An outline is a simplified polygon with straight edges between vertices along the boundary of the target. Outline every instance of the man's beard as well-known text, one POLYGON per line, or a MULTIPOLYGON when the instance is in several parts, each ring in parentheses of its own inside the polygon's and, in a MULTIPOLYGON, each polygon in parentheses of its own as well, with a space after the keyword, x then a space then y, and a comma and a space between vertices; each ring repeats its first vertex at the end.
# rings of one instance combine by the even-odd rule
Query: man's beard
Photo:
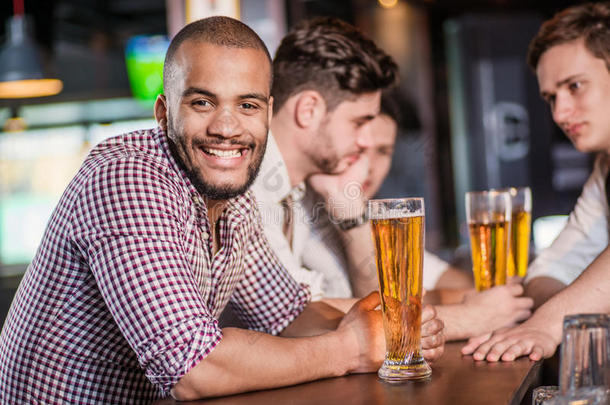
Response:
POLYGON ((332 143, 330 134, 327 133, 326 128, 322 128, 313 141, 315 147, 309 150, 309 157, 320 173, 329 174, 334 174, 336 169, 340 162, 340 160, 332 143))
POLYGON ((183 134, 178 134, 174 127, 171 117, 168 114, 168 126, 167 131, 169 148, 175 160, 187 176, 193 185, 200 194, 212 200, 225 200, 233 198, 243 194, 248 190, 258 175, 266 147, 266 137, 264 142, 249 150, 253 155, 252 162, 248 165, 246 181, 240 185, 231 184, 225 185, 216 185, 206 182, 201 173, 192 166, 188 167, 186 163, 187 154, 186 156, 187 145, 183 134))

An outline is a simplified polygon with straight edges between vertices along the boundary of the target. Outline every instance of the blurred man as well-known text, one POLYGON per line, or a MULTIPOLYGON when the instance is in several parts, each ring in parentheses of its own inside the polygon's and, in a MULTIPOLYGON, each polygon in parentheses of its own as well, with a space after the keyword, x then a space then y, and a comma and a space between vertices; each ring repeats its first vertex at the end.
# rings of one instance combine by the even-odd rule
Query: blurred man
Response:
MULTIPOLYGON (((337 19, 319 18, 301 23, 282 40, 273 62, 274 80, 272 90, 274 109, 268 145, 260 174, 253 187, 262 214, 265 231, 271 245, 281 261, 295 280, 309 286, 314 301, 324 297, 322 274, 303 268, 302 257, 310 229, 301 201, 305 191, 304 181, 308 176, 318 173, 339 173, 345 171, 372 142, 370 122, 379 112, 381 90, 393 84, 396 79, 397 67, 394 61, 354 27, 337 19)), ((346 212, 333 219, 348 226, 360 213, 346 212)))
POLYGON ((530 45, 528 63, 536 73, 542 97, 549 103, 553 118, 580 152, 598 152, 593 171, 580 196, 566 226, 552 245, 539 256, 529 269, 526 291, 539 305, 544 303, 527 322, 511 330, 474 339, 462 351, 467 354, 474 353, 475 359, 510 360, 522 355, 528 355, 535 360, 552 355, 561 339, 561 324, 563 316, 574 313, 610 311, 608 300, 610 278, 608 272, 610 257, 608 250, 609 187, 608 172, 610 150, 610 2, 583 4, 566 9, 545 23, 530 45))
MULTIPOLYGON (((311 212, 313 229, 303 255, 303 260, 306 267, 323 275, 325 302, 346 310, 351 302, 345 298, 362 296, 378 287, 374 250, 369 222, 365 221, 348 229, 342 229, 334 224, 328 213, 343 210, 354 212, 364 212, 367 200, 374 197, 380 188, 390 169, 397 134, 404 134, 409 125, 404 111, 409 111, 408 104, 397 90, 382 93, 380 114, 370 123, 374 134, 372 145, 365 150, 360 158, 341 174, 331 175, 322 174, 312 175, 307 182, 310 186, 305 204, 311 212)), ((439 316, 445 325, 445 335, 448 340, 465 339, 512 325, 529 317, 533 300, 519 296, 524 292, 522 286, 518 284, 496 287, 480 293, 472 291, 474 281, 461 270, 454 268, 431 253, 424 252, 423 284, 426 289, 447 288, 451 291, 436 291, 429 295, 441 296, 440 305, 436 307, 439 316), (454 302, 447 302, 446 295, 454 302), (464 295, 464 289, 470 291, 464 295)))
MULTIPOLYGON (((309 292, 289 277, 268 247, 251 193, 246 191, 256 176, 264 152, 272 106, 270 57, 260 38, 244 24, 226 17, 214 17, 189 24, 175 36, 167 52, 164 70, 164 94, 158 97, 154 110, 160 128, 124 134, 104 142, 93 149, 62 197, 51 218, 39 248, 20 285, 0 336, 0 403, 147 403, 170 394, 181 400, 281 386, 353 372, 375 372, 383 360, 385 349, 378 294, 370 294, 345 315, 321 303, 308 304, 309 292), (219 328, 217 318, 230 299, 249 329, 219 328), (313 336, 287 339, 273 336, 281 333, 287 336, 313 336)), ((442 353, 441 321, 433 320, 424 325, 426 356, 433 359, 442 353)), ((430 321, 435 313, 430 309, 423 316, 430 321)))
POLYGON ((586 183, 566 226, 551 246, 540 254, 529 268, 526 280, 526 294, 534 298, 536 307, 543 303, 560 290, 574 281, 578 276, 608 244, 608 220, 609 216, 607 194, 608 153, 610 149, 610 96, 608 70, 610 62, 610 33, 608 11, 610 2, 584 4, 567 9, 545 23, 530 45, 528 64, 536 72, 542 97, 548 102, 554 120, 579 151, 597 153, 593 171, 586 183))

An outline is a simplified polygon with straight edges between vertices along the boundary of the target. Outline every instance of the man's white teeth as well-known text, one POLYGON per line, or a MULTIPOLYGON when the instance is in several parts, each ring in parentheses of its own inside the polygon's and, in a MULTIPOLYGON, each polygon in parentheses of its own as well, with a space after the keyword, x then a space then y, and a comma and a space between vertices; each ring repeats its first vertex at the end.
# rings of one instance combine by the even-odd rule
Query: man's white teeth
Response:
POLYGON ((205 152, 211 155, 228 158, 233 157, 237 157, 241 156, 241 150, 239 149, 228 150, 208 149, 206 147, 205 152))

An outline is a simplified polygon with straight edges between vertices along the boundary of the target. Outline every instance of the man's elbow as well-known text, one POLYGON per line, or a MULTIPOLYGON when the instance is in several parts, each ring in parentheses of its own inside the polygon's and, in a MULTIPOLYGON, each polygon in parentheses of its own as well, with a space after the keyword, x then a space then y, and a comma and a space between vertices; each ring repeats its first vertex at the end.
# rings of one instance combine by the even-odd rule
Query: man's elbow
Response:
POLYGON ((200 399, 206 397, 206 393, 202 392, 195 386, 189 382, 189 378, 185 376, 179 381, 174 386, 171 390, 170 393, 173 398, 178 401, 190 401, 200 399))

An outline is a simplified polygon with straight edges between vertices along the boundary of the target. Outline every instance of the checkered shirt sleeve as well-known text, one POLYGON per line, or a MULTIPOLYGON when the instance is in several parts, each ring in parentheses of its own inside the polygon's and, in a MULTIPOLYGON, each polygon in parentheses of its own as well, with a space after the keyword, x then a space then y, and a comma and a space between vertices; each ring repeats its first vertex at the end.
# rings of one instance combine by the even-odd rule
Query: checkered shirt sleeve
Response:
POLYGON ((182 192, 167 177, 161 176, 156 167, 125 157, 102 165, 96 169, 88 179, 74 207, 71 233, 92 272, 104 301, 122 334, 135 353, 149 380, 167 393, 176 382, 211 351, 221 339, 222 334, 217 322, 208 309, 198 289, 184 251, 184 236, 178 225, 184 222, 186 214, 173 195, 182 192))

